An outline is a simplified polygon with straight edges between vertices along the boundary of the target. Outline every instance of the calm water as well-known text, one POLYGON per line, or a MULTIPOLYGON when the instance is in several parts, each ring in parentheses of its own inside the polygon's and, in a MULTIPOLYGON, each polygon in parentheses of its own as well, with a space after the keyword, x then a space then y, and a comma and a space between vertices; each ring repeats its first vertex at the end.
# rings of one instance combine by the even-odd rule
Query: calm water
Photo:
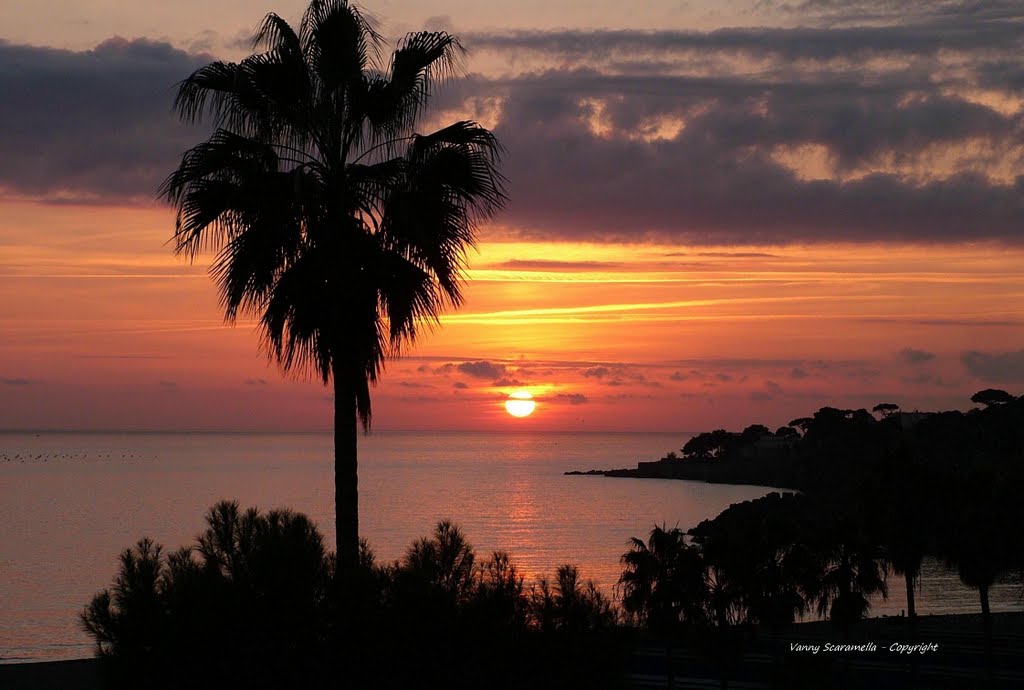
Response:
MULTIPOLYGON (((76 615, 95 592, 110 584, 119 552, 145 535, 171 548, 189 543, 202 527, 204 510, 221 498, 236 498, 245 506, 290 507, 312 516, 333 545, 332 438, 319 434, 0 434, 0 660, 89 657, 90 642, 78 628, 76 615)), ((455 518, 482 555, 498 547, 510 551, 528 579, 551 573, 561 563, 574 563, 609 594, 619 575, 618 560, 630 536, 644 536, 655 523, 687 528, 737 502, 764 495, 766 488, 675 481, 563 476, 564 470, 631 466, 679 448, 687 437, 676 434, 589 434, 377 433, 360 441, 361 529, 381 559, 397 559, 412 540, 428 533, 439 518, 455 518)), ((918 600, 922 612, 977 611, 977 596, 933 563, 918 600)), ((901 581, 891 582, 892 598, 875 609, 879 612, 897 612, 904 607, 901 581)), ((994 610, 1012 608, 1012 586, 994 592, 994 610)))

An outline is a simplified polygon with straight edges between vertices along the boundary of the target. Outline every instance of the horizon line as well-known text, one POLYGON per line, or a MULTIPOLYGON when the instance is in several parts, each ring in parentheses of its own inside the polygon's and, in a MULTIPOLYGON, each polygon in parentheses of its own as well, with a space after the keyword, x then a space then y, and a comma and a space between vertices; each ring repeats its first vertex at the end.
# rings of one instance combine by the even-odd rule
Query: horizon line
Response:
MULTIPOLYGON (((317 435, 334 433, 333 429, 309 430, 193 429, 95 429, 55 428, 33 429, 0 428, 0 434, 153 434, 234 434, 267 435, 302 434, 317 435)), ((679 430, 654 430, 536 429, 413 429, 384 428, 358 434, 364 437, 369 435, 385 433, 419 434, 442 433, 470 433, 493 434, 531 433, 573 434, 582 433, 621 434, 696 434, 702 432, 679 430)))

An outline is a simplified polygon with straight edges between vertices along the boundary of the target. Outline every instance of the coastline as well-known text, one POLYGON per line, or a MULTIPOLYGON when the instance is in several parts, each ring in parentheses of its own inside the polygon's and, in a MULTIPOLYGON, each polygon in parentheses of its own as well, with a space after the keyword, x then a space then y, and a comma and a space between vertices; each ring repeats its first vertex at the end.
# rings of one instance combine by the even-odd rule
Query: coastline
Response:
POLYGON ((636 468, 573 470, 563 472, 563 476, 599 476, 613 478, 665 479, 689 481, 697 481, 715 484, 757 486, 775 490, 793 492, 799 490, 792 486, 792 479, 774 463, 762 460, 758 463, 750 462, 686 462, 673 458, 661 458, 660 460, 649 462, 639 461, 636 468))

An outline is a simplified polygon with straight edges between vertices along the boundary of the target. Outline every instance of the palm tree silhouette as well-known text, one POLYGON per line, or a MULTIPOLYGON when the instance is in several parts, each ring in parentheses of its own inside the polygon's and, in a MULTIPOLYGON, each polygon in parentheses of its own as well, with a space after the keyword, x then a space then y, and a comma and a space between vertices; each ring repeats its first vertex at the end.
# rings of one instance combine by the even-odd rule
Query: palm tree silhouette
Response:
POLYGON ((903 577, 906 591, 908 623, 911 631, 916 633, 917 619, 915 596, 915 589, 920 580, 921 567, 932 546, 929 536, 932 526, 938 520, 933 506, 936 482, 926 463, 917 462, 907 453, 903 452, 887 457, 887 474, 878 481, 873 491, 876 527, 876 532, 884 549, 887 563, 895 574, 903 577))
POLYGON ((674 682, 672 640, 682 619, 693 620, 702 618, 705 599, 704 564, 698 549, 685 543, 683 531, 678 528, 667 529, 655 526, 646 542, 635 537, 630 540, 630 549, 620 558, 623 570, 618 583, 622 593, 622 607, 626 613, 664 639, 667 671, 667 688, 672 689, 674 682))
POLYGON ((159 191, 176 209, 175 252, 193 260, 199 252, 216 252, 211 272, 217 283, 226 321, 233 324, 240 314, 257 317, 266 354, 287 373, 314 375, 334 386, 336 541, 338 573, 352 575, 358 566, 357 426, 369 430, 371 419, 370 385, 376 382, 388 357, 398 355, 446 308, 461 304, 460 278, 478 223, 491 217, 507 200, 497 165, 503 150, 492 133, 471 121, 458 122, 426 136, 413 131, 435 83, 454 73, 463 51, 456 38, 441 32, 409 33, 386 65, 381 59, 382 39, 357 9, 343 0, 312 0, 297 32, 276 14, 268 14, 254 38, 255 54, 237 63, 212 62, 180 83, 175 103, 179 116, 188 123, 211 118, 215 132, 204 142, 188 150, 159 191))
POLYGON ((816 602, 818 615, 827 615, 842 631, 847 638, 853 625, 868 614, 871 596, 880 594, 885 598, 889 594, 886 583, 887 567, 883 550, 864 534, 858 525, 849 520, 833 516, 832 524, 826 526, 817 545, 820 562, 820 574, 810 587, 809 599, 816 602))
POLYGON ((956 492, 959 504, 957 511, 948 516, 939 547, 944 553, 947 566, 955 568, 962 583, 979 591, 987 678, 993 673, 992 660, 992 623, 990 603, 990 590, 1000 577, 1010 571, 1013 555, 1013 520, 1007 516, 1007 507, 1019 500, 1008 482, 1000 482, 994 474, 979 468, 957 478, 956 484, 950 483, 947 490, 956 492))

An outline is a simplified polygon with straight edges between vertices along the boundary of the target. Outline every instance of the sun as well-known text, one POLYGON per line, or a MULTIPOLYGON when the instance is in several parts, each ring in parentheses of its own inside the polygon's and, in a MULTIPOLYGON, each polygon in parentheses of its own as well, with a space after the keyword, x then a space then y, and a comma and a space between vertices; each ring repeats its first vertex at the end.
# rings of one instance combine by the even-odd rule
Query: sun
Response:
POLYGON ((505 403, 505 408, 508 413, 514 417, 521 418, 526 417, 534 412, 536 405, 532 395, 527 391, 521 389, 510 394, 508 399, 505 403))

